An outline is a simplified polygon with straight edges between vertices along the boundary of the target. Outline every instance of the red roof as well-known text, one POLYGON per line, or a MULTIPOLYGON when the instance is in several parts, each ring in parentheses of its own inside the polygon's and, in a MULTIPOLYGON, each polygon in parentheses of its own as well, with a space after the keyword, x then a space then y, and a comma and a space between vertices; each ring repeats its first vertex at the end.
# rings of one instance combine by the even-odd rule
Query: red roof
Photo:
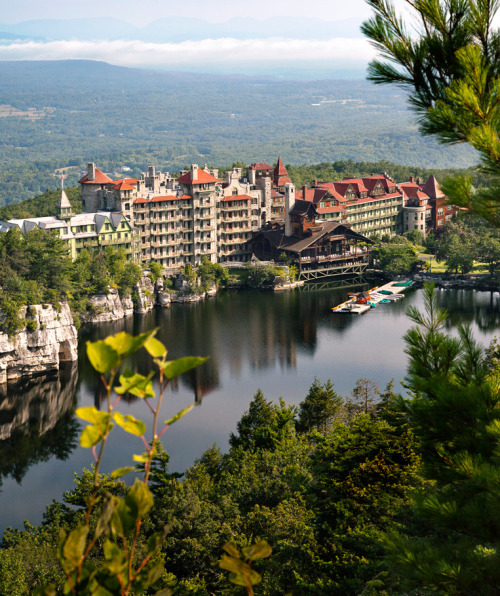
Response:
POLYGON ((265 163, 261 162, 257 162, 251 165, 250 165, 248 169, 257 171, 260 170, 274 170, 273 166, 271 166, 265 163))
POLYGON ((180 183, 194 185, 208 183, 216 183, 220 181, 210 174, 199 168, 198 167, 197 174, 197 178, 194 182, 191 177, 192 175, 192 170, 191 170, 176 180, 180 183))
POLYGON ((417 183, 407 182, 399 185, 403 192, 406 198, 413 199, 418 199, 420 200, 429 199, 429 197, 426 193, 421 190, 420 186, 417 183))
POLYGON ((124 181, 119 181, 113 188, 116 190, 134 190, 135 187, 131 185, 124 181))
POLYGON ((283 164, 281 157, 282 156, 279 156, 277 164, 274 170, 275 176, 278 177, 283 176, 287 176, 287 171, 283 164))
POLYGON ((229 201, 240 200, 244 200, 244 201, 253 199, 252 198, 252 197, 248 195, 229 195, 227 196, 222 198, 221 201, 225 202, 229 201))
POLYGON ((148 203, 149 201, 148 199, 141 197, 142 198, 138 198, 133 201, 133 204, 139 204, 148 203))
POLYGON ((119 184, 117 183, 124 182, 130 184, 136 184, 138 181, 138 179, 132 178, 123 178, 121 179, 117 179, 111 182, 115 183, 113 184, 119 184))
POLYGON ((280 187, 288 183, 291 183, 291 179, 286 176, 282 176, 277 179, 275 183, 276 183, 276 186, 280 187))
POLYGON ((422 191, 426 193, 430 198, 446 198, 440 187, 434 175, 431 175, 425 184, 425 185, 421 186, 422 191))
POLYGON ((341 206, 335 206, 331 207, 317 207, 317 212, 320 213, 339 213, 345 211, 345 208, 341 206))
POLYGON ((95 177, 93 181, 88 180, 88 174, 87 174, 79 180, 80 184, 88 183, 89 184, 105 184, 113 182, 108 176, 96 168, 95 171, 95 177))
MULTIPOLYGON (((338 183, 334 183, 336 187, 339 185, 344 185, 338 188, 342 188, 346 185, 351 184, 354 189, 356 193, 363 192, 368 192, 368 190, 365 186, 361 178, 354 178, 350 179, 345 177, 342 182, 338 183)), ((348 186, 345 186, 345 191, 347 191, 348 186)))

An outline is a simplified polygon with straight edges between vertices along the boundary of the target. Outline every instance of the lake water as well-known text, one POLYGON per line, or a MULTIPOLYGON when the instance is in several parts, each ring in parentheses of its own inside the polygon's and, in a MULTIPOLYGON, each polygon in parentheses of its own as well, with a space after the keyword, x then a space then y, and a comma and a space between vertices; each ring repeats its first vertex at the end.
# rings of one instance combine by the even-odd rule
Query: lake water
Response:
MULTIPOLYGON (((195 401, 200 405, 167 431, 161 439, 171 456, 171 471, 183 471, 208 447, 216 443, 223 449, 227 449, 228 437, 259 387, 267 398, 277 401, 281 395, 289 403, 298 404, 304 399, 315 376, 324 381, 331 379, 338 393, 348 395, 358 378, 372 378, 382 389, 394 377, 397 391, 406 371, 403 335, 412 324, 404 313, 410 304, 422 308, 422 290, 411 290, 403 301, 378 306, 364 315, 333 315, 329 309, 344 300, 351 288, 305 286, 302 290, 275 294, 260 292, 223 292, 211 299, 195 304, 175 304, 169 309, 155 310, 144 316, 135 316, 115 324, 105 324, 81 331, 80 363, 49 379, 40 379, 0 395, 0 532, 8 526, 21 527, 25 518, 35 524, 40 522, 46 505, 73 487, 74 474, 92 463, 91 451, 78 447, 79 424, 73 413, 76 406, 100 405, 105 396, 99 380, 86 359, 84 343, 123 330, 136 334, 159 326, 158 338, 169 348, 169 359, 189 355, 211 356, 206 364, 186 375, 167 391, 162 407, 161 421, 195 401)), ((462 322, 471 322, 478 340, 485 344, 500 331, 500 294, 467 290, 439 290, 439 301, 450 313, 450 326, 462 322)), ((107 446, 102 472, 130 464, 132 454, 143 452, 142 442, 116 428, 107 446)), ((121 405, 121 410, 149 422, 152 415, 142 400, 131 399, 121 405)), ((149 370, 149 357, 145 353, 134 360, 133 367, 142 372, 149 370)))

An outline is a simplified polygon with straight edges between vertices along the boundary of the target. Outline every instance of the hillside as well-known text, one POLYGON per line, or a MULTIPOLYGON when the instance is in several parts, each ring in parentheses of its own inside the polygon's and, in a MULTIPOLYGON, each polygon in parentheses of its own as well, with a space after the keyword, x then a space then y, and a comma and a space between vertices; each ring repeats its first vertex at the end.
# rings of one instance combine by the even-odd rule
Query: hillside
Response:
POLYGON ((420 136, 406 107, 404 95, 363 81, 281 81, 266 77, 222 76, 191 73, 170 73, 115 67, 105 63, 86 61, 34 62, 0 62, 0 204, 15 202, 59 186, 56 170, 70 165, 68 185, 75 184, 87 161, 94 161, 107 171, 119 171, 120 166, 128 166, 136 173, 151 164, 173 172, 191 163, 229 165, 234 162, 275 161, 279 153, 291 165, 311 164, 339 160, 376 161, 383 159, 406 165, 434 168, 471 166, 475 161, 473 152, 464 147, 442 148, 434 141, 420 136))

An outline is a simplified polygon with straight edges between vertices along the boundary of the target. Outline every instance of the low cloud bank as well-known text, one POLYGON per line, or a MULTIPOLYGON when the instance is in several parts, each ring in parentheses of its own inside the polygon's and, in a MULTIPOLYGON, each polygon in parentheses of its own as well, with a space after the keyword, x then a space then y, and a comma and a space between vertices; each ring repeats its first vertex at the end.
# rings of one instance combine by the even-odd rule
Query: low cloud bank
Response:
POLYGON ((306 61, 328 61, 343 62, 346 66, 368 62, 376 54, 365 39, 337 38, 321 41, 276 38, 264 39, 240 40, 229 38, 221 38, 175 43, 151 43, 140 41, 82 41, 72 40, 45 42, 4 40, 0 47, 0 60, 53 60, 74 59, 101 60, 115 65, 137 67, 148 65, 160 67, 190 65, 197 63, 204 65, 211 63, 227 64, 260 60, 264 62, 277 61, 283 62, 306 61))

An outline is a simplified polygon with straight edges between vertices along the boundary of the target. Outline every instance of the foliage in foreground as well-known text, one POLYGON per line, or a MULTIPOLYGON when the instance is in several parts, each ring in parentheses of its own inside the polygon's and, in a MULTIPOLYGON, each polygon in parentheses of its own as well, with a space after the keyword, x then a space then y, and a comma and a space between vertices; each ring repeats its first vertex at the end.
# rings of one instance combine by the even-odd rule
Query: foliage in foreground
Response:
POLYGON ((421 132, 435 137, 443 144, 467 143, 477 151, 481 162, 482 174, 489 177, 487 187, 480 189, 474 188, 471 175, 461 175, 449 180, 443 187, 452 204, 464 206, 496 225, 500 225, 499 193, 500 185, 500 104, 497 99, 500 82, 500 67, 499 52, 500 32, 493 24, 499 6, 497 0, 480 0, 440 2, 440 0, 405 0, 411 19, 411 28, 399 14, 389 0, 367 0, 375 15, 362 25, 362 31, 370 40, 382 58, 374 60, 369 65, 369 79, 378 84, 395 84, 409 91, 409 101, 418 116, 421 132))
MULTIPOLYGON (((99 455, 93 470, 84 472, 62 502, 50 504, 40 527, 6 531, 0 553, 0 594, 29 595, 48 578, 58 591, 71 592, 70 581, 77 579, 79 565, 88 570, 80 575, 81 595, 97 584, 114 594, 137 593, 214 594, 253 593, 269 595, 288 593, 310 595, 409 593, 496 594, 499 578, 499 518, 500 384, 495 345, 487 353, 475 343, 468 328, 459 328, 459 338, 443 334, 447 314, 438 308, 432 286, 425 289, 426 312, 408 311, 416 325, 405 337, 410 363, 406 383, 412 399, 396 397, 390 383, 382 395, 369 379, 359 379, 349 399, 340 398, 331 383, 315 380, 300 407, 268 401, 259 390, 230 438, 230 451, 224 455, 216 446, 209 448, 181 479, 168 471, 168 456, 157 440, 161 432, 153 430, 153 442, 144 441, 145 453, 136 457, 148 483, 128 489, 122 481, 99 474, 99 455), (229 585, 224 569, 229 571, 238 588, 229 585), (82 534, 94 536, 85 548, 82 534), (57 557, 64 563, 62 572, 56 565, 57 557)), ((97 353, 88 352, 95 367, 104 375, 137 346, 144 345, 167 374, 180 373, 191 359, 168 364, 162 355, 164 349, 149 333, 135 338, 121 334, 98 343, 97 353)), ((116 423, 135 435, 144 435, 140 421, 116 413, 112 402, 108 413, 86 408, 78 413, 91 422, 80 439, 89 446, 96 447, 107 434, 103 425, 116 423)), ((151 378, 125 372, 119 379, 118 394, 130 391, 146 399, 152 389, 151 378)), ((108 396, 113 383, 107 378, 108 396)))

